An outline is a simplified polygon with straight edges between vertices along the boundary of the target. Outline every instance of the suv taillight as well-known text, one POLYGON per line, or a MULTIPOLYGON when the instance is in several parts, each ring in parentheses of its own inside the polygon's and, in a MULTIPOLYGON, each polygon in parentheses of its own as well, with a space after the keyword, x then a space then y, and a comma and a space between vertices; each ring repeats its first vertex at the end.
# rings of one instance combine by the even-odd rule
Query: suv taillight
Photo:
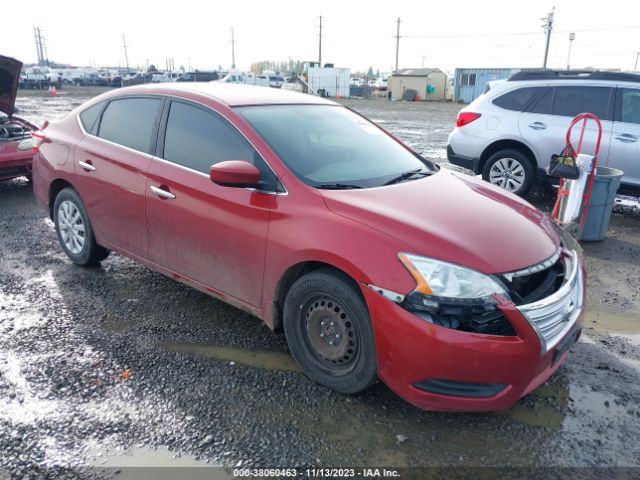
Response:
POLYGON ((481 114, 472 112, 460 112, 457 117, 456 122, 456 127, 461 127, 470 123, 477 119, 481 116, 481 114))

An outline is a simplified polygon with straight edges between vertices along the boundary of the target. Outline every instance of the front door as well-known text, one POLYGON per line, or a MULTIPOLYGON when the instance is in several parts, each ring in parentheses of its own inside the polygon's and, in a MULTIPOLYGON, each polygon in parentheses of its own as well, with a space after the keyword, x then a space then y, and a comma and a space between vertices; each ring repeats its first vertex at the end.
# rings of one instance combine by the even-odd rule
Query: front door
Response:
POLYGON ((617 88, 616 107, 611 140, 611 152, 606 165, 624 171, 623 182, 637 187, 640 186, 640 89, 634 88, 617 88))
POLYGON ((236 128, 212 110, 202 106, 173 100, 163 119, 160 136, 159 154, 163 159, 153 159, 148 171, 147 198, 147 219, 151 260, 160 265, 210 288, 256 307, 261 305, 262 287, 266 244, 271 207, 275 199, 274 194, 242 188, 223 187, 212 183, 208 173, 212 164, 227 160, 245 160, 253 162, 261 169, 266 190, 275 185, 275 175, 236 128))

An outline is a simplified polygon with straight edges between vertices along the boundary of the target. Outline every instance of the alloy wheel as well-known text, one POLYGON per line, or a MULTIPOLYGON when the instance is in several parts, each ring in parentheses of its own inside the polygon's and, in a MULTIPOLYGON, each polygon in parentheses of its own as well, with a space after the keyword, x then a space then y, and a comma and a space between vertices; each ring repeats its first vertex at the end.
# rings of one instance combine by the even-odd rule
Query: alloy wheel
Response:
POLYGON ((489 179, 491 183, 505 189, 510 192, 515 192, 521 189, 525 182, 526 172, 522 164, 517 160, 513 158, 501 158, 492 165, 489 174, 489 179))
POLYGON ((57 220, 58 226, 62 240, 65 246, 72 254, 77 255, 81 253, 84 247, 86 241, 84 221, 80 211, 74 203, 68 200, 66 200, 60 203, 57 213, 57 220))

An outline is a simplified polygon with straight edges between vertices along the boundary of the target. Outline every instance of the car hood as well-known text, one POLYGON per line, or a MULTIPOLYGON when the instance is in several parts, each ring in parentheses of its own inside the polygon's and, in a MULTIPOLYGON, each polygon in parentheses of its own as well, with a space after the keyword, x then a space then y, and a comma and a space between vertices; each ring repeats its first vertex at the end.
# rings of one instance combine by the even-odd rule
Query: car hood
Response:
POLYGON ((13 114, 22 63, 19 61, 10 57, 0 56, 0 112, 4 112, 10 116, 13 114))
POLYGON ((335 213, 371 227, 396 239, 413 253, 440 259, 470 267, 486 273, 499 273, 519 270, 543 261, 555 253, 560 242, 559 235, 548 217, 525 201, 476 178, 444 169, 427 178, 384 187, 359 190, 321 190, 328 208, 335 213))

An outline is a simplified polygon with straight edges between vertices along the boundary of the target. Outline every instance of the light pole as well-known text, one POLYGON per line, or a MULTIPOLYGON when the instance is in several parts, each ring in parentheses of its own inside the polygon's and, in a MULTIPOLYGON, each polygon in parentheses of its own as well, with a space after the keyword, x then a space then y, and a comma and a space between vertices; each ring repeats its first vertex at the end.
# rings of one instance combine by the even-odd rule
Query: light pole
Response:
POLYGON ((567 64, 567 71, 571 70, 570 69, 570 63, 571 55, 572 43, 575 38, 575 33, 573 32, 572 31, 569 35, 569 46, 567 64))
POLYGON ((551 12, 545 17, 541 19, 546 22, 542 25, 546 35, 546 43, 544 57, 543 65, 543 69, 547 69, 547 63, 549 48, 550 43, 551 33, 553 29, 553 23, 554 19, 555 7, 553 7, 551 12))

